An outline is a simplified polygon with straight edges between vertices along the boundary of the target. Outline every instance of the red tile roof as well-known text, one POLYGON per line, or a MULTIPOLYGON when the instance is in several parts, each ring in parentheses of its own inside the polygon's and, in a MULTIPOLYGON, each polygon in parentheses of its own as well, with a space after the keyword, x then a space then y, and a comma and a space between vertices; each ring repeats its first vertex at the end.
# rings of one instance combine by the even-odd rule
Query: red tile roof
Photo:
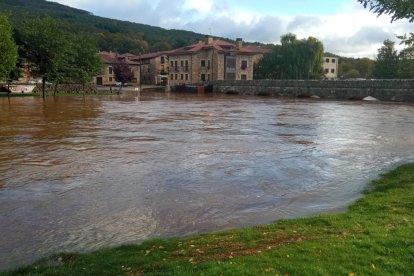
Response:
POLYGON ((213 43, 207 44, 206 42, 202 41, 183 47, 179 48, 168 53, 170 55, 174 55, 193 54, 203 50, 215 49, 221 52, 236 52, 253 55, 262 53, 254 48, 244 47, 238 49, 236 45, 227 41, 218 39, 211 42, 213 43))
POLYGON ((102 51, 104 52, 99 52, 98 56, 99 55, 103 63, 108 64, 113 64, 119 61, 120 60, 125 60, 127 64, 132 65, 139 65, 139 63, 135 62, 133 59, 133 57, 137 57, 138 56, 128 53, 120 55, 114 52, 108 52, 102 51))

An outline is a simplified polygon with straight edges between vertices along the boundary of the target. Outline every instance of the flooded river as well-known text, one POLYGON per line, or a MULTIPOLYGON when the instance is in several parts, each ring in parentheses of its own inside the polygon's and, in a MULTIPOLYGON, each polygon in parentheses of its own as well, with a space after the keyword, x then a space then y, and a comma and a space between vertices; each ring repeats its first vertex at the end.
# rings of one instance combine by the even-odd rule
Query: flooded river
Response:
POLYGON ((138 100, 134 94, 108 97, 69 97, 49 98, 44 101, 40 98, 0 98, 0 269, 31 261, 39 257, 63 250, 84 252, 104 246, 135 242, 154 237, 176 236, 269 222, 282 218, 290 218, 319 213, 344 211, 347 205, 359 197, 364 185, 384 170, 390 169, 400 163, 414 160, 414 106, 407 104, 326 101, 228 96, 224 97, 152 94, 147 93, 138 100))

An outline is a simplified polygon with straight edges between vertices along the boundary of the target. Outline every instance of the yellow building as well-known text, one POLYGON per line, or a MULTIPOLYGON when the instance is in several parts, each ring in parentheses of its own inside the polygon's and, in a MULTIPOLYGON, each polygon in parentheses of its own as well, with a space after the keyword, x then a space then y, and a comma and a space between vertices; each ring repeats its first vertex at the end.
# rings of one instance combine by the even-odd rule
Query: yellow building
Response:
POLYGON ((338 77, 339 62, 339 58, 337 57, 328 56, 324 56, 323 59, 324 60, 323 65, 323 72, 326 79, 332 80, 336 80, 338 77))
POLYGON ((243 47, 242 39, 237 39, 236 44, 231 43, 220 39, 216 40, 209 36, 204 41, 200 41, 194 44, 187 46, 168 52, 169 62, 169 85, 194 84, 203 83, 212 80, 253 80, 253 66, 257 52, 248 47, 243 47))

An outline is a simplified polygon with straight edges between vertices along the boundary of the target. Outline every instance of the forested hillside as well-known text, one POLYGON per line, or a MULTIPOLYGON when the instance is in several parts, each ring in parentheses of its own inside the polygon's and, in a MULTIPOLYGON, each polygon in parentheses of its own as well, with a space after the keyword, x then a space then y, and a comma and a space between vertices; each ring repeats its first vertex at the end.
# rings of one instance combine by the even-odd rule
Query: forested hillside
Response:
POLYGON ((108 51, 110 50, 122 53, 127 52, 138 54, 143 52, 167 50, 181 47, 204 37, 204 35, 192 32, 179 30, 167 30, 162 28, 119 20, 115 20, 96 16, 87 11, 77 9, 56 3, 43 0, 0 0, 0 13, 4 13, 9 16, 11 22, 17 33, 19 29, 25 21, 41 16, 50 16, 65 21, 74 32, 86 33, 95 37, 98 44, 98 49, 108 51))

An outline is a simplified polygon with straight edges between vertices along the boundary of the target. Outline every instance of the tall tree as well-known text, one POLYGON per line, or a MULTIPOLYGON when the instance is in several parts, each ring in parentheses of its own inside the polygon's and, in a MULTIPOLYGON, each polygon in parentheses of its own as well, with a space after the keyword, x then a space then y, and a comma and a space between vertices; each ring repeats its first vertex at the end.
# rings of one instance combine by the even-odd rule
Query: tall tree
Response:
POLYGON ((400 59, 399 66, 399 70, 398 72, 399 78, 406 79, 413 79, 414 77, 414 45, 403 50, 399 53, 399 61, 400 59))
POLYGON ((0 15, 0 81, 8 80, 11 72, 12 72, 16 65, 18 55, 17 54, 17 46, 13 39, 12 34, 13 36, 13 31, 7 17, 3 15, 0 15))
POLYGON ((92 80, 94 76, 96 76, 102 73, 103 66, 101 60, 97 54, 98 50, 96 46, 96 41, 88 37, 81 35, 73 35, 72 38, 71 54, 70 65, 71 71, 69 74, 70 82, 74 83, 78 83, 84 85, 92 80))
POLYGON ((43 97, 45 94, 45 84, 46 80, 54 82, 60 82, 64 80, 64 71, 68 68, 69 62, 70 45, 68 37, 69 33, 61 22, 51 18, 49 17, 31 20, 23 30, 26 41, 27 60, 31 65, 31 72, 35 75, 42 77, 43 87, 43 97))
POLYGON ((399 64, 399 59, 397 51, 395 49, 395 42, 389 40, 385 40, 383 45, 378 51, 376 62, 373 73, 373 77, 381 79, 393 79, 398 78, 399 64))
POLYGON ((277 79, 316 79, 321 77, 321 69, 323 61, 323 44, 315 38, 311 37, 304 39, 298 40, 294 34, 289 33, 281 37, 281 45, 273 48, 272 52, 264 57, 256 67, 260 70, 260 74, 256 75, 256 77, 272 78, 277 79))

